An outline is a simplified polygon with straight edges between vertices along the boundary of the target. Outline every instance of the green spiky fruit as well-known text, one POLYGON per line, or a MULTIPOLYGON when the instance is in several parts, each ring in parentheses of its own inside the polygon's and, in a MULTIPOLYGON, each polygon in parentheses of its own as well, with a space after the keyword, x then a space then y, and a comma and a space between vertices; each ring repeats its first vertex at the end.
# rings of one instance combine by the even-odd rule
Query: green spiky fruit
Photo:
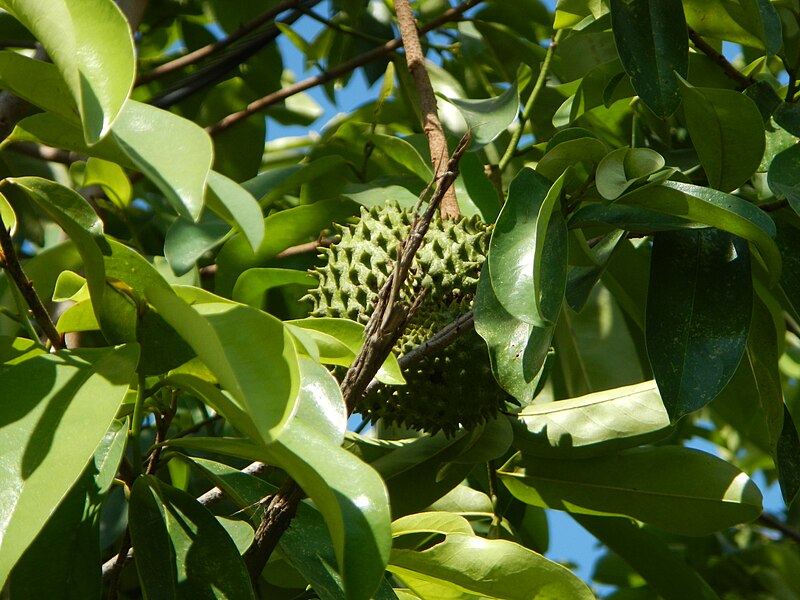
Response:
MULTIPOLYGON (((506 396, 492 376, 484 341, 472 330, 444 349, 421 360, 404 373, 407 382, 406 386, 386 386, 362 401, 356 410, 373 420, 433 432, 441 430, 449 434, 461 427, 471 429, 495 415, 504 405, 506 396)), ((477 217, 443 221, 437 216, 432 222, 401 295, 402 301, 411 306, 416 291, 426 289, 424 300, 395 348, 401 357, 471 308, 489 240, 489 228, 477 217)), ((396 257, 397 243, 407 235, 413 216, 395 205, 362 210, 361 219, 355 226, 338 228, 342 240, 326 250, 327 263, 316 270, 321 285, 309 295, 314 303, 313 315, 349 318, 365 324, 372 311, 379 291, 389 275, 396 257)))

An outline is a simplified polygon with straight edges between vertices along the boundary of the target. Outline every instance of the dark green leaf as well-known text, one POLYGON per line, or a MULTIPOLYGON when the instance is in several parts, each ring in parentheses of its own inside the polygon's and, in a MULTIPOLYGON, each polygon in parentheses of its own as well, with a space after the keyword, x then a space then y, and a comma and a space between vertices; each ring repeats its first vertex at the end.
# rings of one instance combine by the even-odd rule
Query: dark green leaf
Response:
POLYGON ((536 326, 550 326, 556 319, 561 305, 566 275, 566 229, 560 211, 560 194, 564 179, 564 174, 552 185, 534 170, 524 169, 517 175, 509 188, 509 196, 499 216, 492 236, 487 262, 491 276, 491 284, 498 302, 514 317, 536 326), (557 276, 545 279, 545 273, 557 276))
POLYGON ((682 90, 684 112, 690 136, 709 181, 711 187, 727 192, 738 188, 754 174, 760 163, 765 147, 764 123, 757 106, 748 96, 731 90, 691 87, 686 83, 682 90))
POLYGON ((655 236, 647 308, 647 348, 654 374, 670 417, 675 420, 706 405, 722 390, 732 377, 743 355, 751 322, 753 299, 748 246, 740 239, 720 230, 662 232, 655 236))
POLYGON ((623 148, 613 151, 605 156, 598 165, 596 175, 596 186, 600 195, 609 200, 613 200, 617 198, 638 181, 660 170, 665 164, 664 158, 658 153, 653 150, 645 148, 623 148))
POLYGON ((656 2, 645 0, 611 0, 612 24, 616 45, 626 73, 630 76, 636 92, 653 112, 660 118, 666 118, 674 112, 680 103, 679 85, 674 73, 686 78, 688 67, 688 38, 683 9, 680 0, 663 0, 656 2))
POLYGON ((546 357, 550 348, 553 332, 553 327, 538 327, 519 320, 508 313, 497 300, 489 278, 489 268, 483 267, 479 281, 474 308, 475 314, 475 328, 478 333, 487 343, 493 373, 500 386, 520 402, 526 404, 532 400, 538 387, 546 357))
POLYGON ((771 284, 777 282, 781 272, 781 261, 780 254, 773 239, 776 234, 775 224, 767 214, 750 203, 735 196, 707 188, 678 182, 668 181, 660 185, 623 195, 618 201, 623 203, 641 207, 705 224, 728 232, 752 242, 758 250, 768 269, 771 284))
POLYGON ((128 509, 129 530, 139 578, 145 597, 154 600, 172 600, 178 597, 177 588, 177 567, 175 550, 170 540, 166 522, 157 494, 150 484, 150 476, 142 476, 135 481, 130 494, 128 509))
POLYGON ((627 519, 593 516, 582 514, 570 515, 583 527, 635 569, 658 594, 666 600, 685 600, 689 598, 700 600, 718 600, 718 597, 705 580, 678 555, 656 536, 627 519))
POLYGON ((777 445, 776 461, 783 500, 788 508, 792 507, 800 493, 800 439, 793 419, 788 409, 784 406, 783 426, 777 445))
POLYGON ((775 156, 769 166, 767 181, 770 188, 777 195, 785 197, 794 211, 800 215, 800 145, 793 145, 775 156))

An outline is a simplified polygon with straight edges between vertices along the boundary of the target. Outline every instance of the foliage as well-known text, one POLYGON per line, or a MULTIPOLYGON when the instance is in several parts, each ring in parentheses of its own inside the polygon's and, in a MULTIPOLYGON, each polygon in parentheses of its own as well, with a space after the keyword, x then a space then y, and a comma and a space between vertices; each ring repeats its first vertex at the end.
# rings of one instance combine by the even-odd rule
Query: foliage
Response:
MULTIPOLYGON (((508 396, 503 412, 475 428, 435 434, 378 427, 366 435, 347 429, 354 402, 341 379, 370 339, 356 320, 308 318, 318 250, 366 207, 382 207, 388 198, 410 208, 434 182, 414 82, 396 36, 395 2, 376 0, 174 0, 114 3, 110 0, 0 0, 0 123, 8 127, 0 149, 0 206, 4 277, 0 281, 0 576, 11 598, 485 598, 510 599, 607 597, 686 599, 799 597, 800 443, 794 422, 800 415, 800 109, 800 3, 796 0, 573 0, 512 2, 421 0, 414 5, 440 112, 452 148, 469 128, 473 138, 454 185, 461 213, 494 225, 473 308, 475 328, 487 347, 479 356, 508 396), (548 510, 565 511, 605 548, 589 582, 548 558, 548 510), (354 76, 373 86, 359 107, 327 123, 320 134, 275 138, 275 125, 309 127, 322 111, 306 90, 318 86, 339 107, 354 76), (276 499, 286 499, 294 518, 288 530, 262 536, 276 499), (288 45, 319 73, 301 82, 284 65, 288 45), (762 492, 777 481, 786 507, 779 515, 762 513, 762 492), (313 36, 295 25, 301 18, 321 24, 313 36), (253 555, 270 560, 254 571, 253 555)), ((401 385, 400 363, 390 355, 374 385, 401 385)))

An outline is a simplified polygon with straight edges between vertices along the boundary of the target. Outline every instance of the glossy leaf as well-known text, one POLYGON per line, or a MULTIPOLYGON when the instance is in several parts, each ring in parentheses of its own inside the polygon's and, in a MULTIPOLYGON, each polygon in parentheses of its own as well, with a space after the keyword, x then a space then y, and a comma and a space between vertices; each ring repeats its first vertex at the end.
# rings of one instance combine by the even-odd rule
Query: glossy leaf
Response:
POLYGON ((744 353, 751 320, 753 301, 748 247, 742 240, 722 231, 710 230, 663 232, 656 235, 653 251, 646 326, 647 348, 654 374, 670 417, 675 420, 706 405, 722 390, 732 377, 744 353))
POLYGON ((526 168, 517 175, 509 188, 508 199, 499 216, 492 236, 487 260, 492 287, 499 303, 513 316, 522 321, 537 326, 549 326, 556 320, 563 296, 563 284, 559 286, 558 281, 566 278, 566 235, 559 204, 564 174, 552 185, 535 171, 526 168), (555 274, 560 272, 559 276, 552 279, 544 277, 544 273, 555 274), (547 244, 553 245, 545 251, 547 244))
POLYGON ((688 38, 683 9, 680 0, 652 2, 648 0, 611 0, 612 27, 619 55, 626 72, 630 76, 635 90, 648 107, 660 118, 666 118, 674 112, 680 103, 679 85, 674 72, 685 78, 688 70, 688 38))
POLYGON ((590 600, 595 597, 586 585, 566 568, 545 558, 538 554, 515 543, 504 540, 479 538, 470 533, 448 531, 448 527, 432 529, 434 523, 427 523, 426 530, 446 535, 444 540, 423 551, 398 549, 393 549, 388 569, 400 578, 422 598, 443 597, 447 590, 466 592, 487 598, 507 600, 532 600, 558 597, 590 600))
POLYGON ((413 145, 404 139, 383 134, 374 134, 369 137, 375 147, 386 153, 388 157, 402 165, 407 171, 415 175, 426 184, 433 178, 433 172, 430 164, 425 161, 413 145))
POLYGON ((733 465, 704 452, 673 446, 662 446, 627 450, 608 456, 572 461, 520 456, 511 459, 498 473, 503 483, 515 497, 528 504, 583 514, 624 515, 679 535, 703 536, 737 524, 754 520, 761 513, 761 495, 755 484, 733 465))
POLYGON ((102 591, 101 573, 97 566, 101 561, 100 546, 100 518, 104 500, 115 476, 124 452, 127 435, 127 421, 115 421, 98 446, 82 475, 59 505, 37 537, 16 564, 8 582, 9 592, 16 597, 31 598, 54 598, 75 599, 101 596, 102 591), (48 564, 47 577, 41 577, 41 567, 44 563, 48 564))
POLYGON ((690 598, 701 600, 718 600, 718 596, 703 578, 683 560, 669 549, 666 543, 653 534, 627 519, 592 516, 583 514, 570 515, 583 527, 634 568, 657 593, 666 600, 683 600, 690 598))
POLYGON ((620 196, 640 179, 644 178, 661 169, 665 163, 664 158, 656 151, 646 148, 622 148, 611 152, 604 157, 598 165, 596 176, 596 186, 600 195, 609 200, 613 200, 620 196))
POLYGON ((569 167, 579 163, 588 164, 592 171, 608 152, 606 144, 596 138, 582 136, 576 139, 568 139, 553 146, 548 145, 546 153, 536 166, 536 172, 554 181, 562 175, 569 167))
POLYGON ((260 207, 253 196, 244 188, 232 180, 212 170, 209 174, 206 202, 209 208, 215 212, 231 225, 237 227, 247 240, 253 250, 257 249, 263 241, 264 235, 264 222, 260 207))
POLYGON ((15 95, 44 110, 52 112, 77 125, 80 124, 81 117, 66 81, 58 69, 54 64, 28 57, 12 51, 0 51, 0 85, 15 95), (47 89, 47 94, 41 91, 47 89))
POLYGON ((0 411, 0 453, 3 457, 0 491, 5 499, 0 514, 0 581, 5 581, 12 567, 36 536, 72 486, 77 481, 98 445, 103 440, 130 385, 138 357, 138 346, 130 345, 114 349, 37 355, 0 373, 0 395, 14 399, 14 403, 5 403, 0 411))
POLYGON ((659 212, 681 217, 718 228, 743 238, 753 243, 758 250, 768 269, 771 282, 777 281, 781 271, 781 263, 780 254, 773 239, 776 233, 775 225, 771 218, 750 203, 735 196, 707 188, 677 182, 667 181, 660 185, 643 191, 624 195, 619 201, 631 205, 642 207, 659 212))
MULTIPOLYGON (((326 364, 339 364, 343 366, 349 366, 364 344, 364 326, 359 323, 345 319, 321 317, 317 318, 310 318, 294 320, 290 322, 293 326, 328 336, 342 344, 349 350, 349 356, 343 361, 331 362, 326 364)), ((406 383, 395 354, 391 353, 384 362, 375 377, 381 383, 393 385, 401 385, 406 383)))
POLYGON ((298 206, 272 214, 264 219, 265 237, 255 254, 243 236, 234 236, 224 245, 217 258, 218 272, 216 280, 217 293, 226 294, 232 290, 239 275, 248 268, 262 266, 283 250, 293 245, 309 242, 317 239, 320 231, 331 226, 332 222, 340 223, 358 213, 357 204, 349 200, 322 200, 312 205, 298 206))
POLYGON ((576 312, 582 311, 589 299, 592 291, 606 269, 617 247, 621 244, 625 234, 623 230, 615 230, 602 238, 590 251, 587 247, 587 255, 594 264, 590 266, 577 266, 571 269, 568 274, 565 292, 565 298, 569 307, 576 312))
POLYGON ((498 96, 482 100, 473 100, 448 97, 446 100, 458 108, 472 134, 470 150, 477 150, 494 140, 512 124, 516 118, 520 102, 517 84, 515 81, 509 88, 505 90, 498 96))
POLYGON ((770 188, 775 194, 785 197, 794 211, 800 215, 800 146, 793 145, 775 156, 769 167, 767 180, 770 188))
POLYGON ((701 228, 707 226, 675 216, 649 210, 643 206, 631 206, 619 203, 607 204, 594 203, 583 206, 574 212, 568 223, 570 228, 578 228, 597 223, 604 224, 629 231, 640 231, 655 232, 686 228, 701 228))
MULTIPOLYGON (((716 2, 710 3, 703 0, 687 0, 683 3, 688 25, 701 35, 720 40, 725 40, 755 48, 764 48, 764 41, 765 29, 769 28, 770 36, 774 36, 775 20, 760 0, 750 0, 743 2, 726 0, 722 2, 716 2)), ((773 50, 775 43, 773 39, 769 44, 773 50)))
POLYGON ((692 87, 687 84, 682 89, 684 115, 691 138, 711 187, 724 191, 732 191, 746 182, 757 170, 765 149, 764 125, 757 105, 747 95, 730 90, 692 87))
POLYGON ((146 290, 147 297, 167 323, 176 330, 213 372, 255 423, 263 442, 273 440, 285 425, 293 410, 299 386, 299 375, 296 351, 282 324, 272 316, 247 306, 224 302, 200 304, 191 307, 170 291, 152 287, 146 290), (241 341, 247 339, 259 339, 259 353, 253 352, 251 347, 241 341), (264 364, 269 364, 269 369, 262 368, 264 364))
POLYGON ((791 414, 785 406, 781 433, 777 443, 776 460, 782 496, 787 507, 792 507, 800 494, 800 457, 800 439, 791 414))
POLYGON ((164 255, 176 275, 184 275, 196 266, 197 261, 202 258, 204 254, 221 244, 229 234, 230 228, 227 224, 217 219, 205 217, 197 224, 190 220, 180 218, 176 219, 167 231, 164 243, 164 255))
POLYGON ((265 294, 271 289, 286 285, 301 285, 308 289, 318 284, 318 280, 309 273, 292 269, 270 268, 253 268, 243 272, 238 278, 232 292, 232 298, 236 301, 258 308, 262 306, 265 294))
POLYGON ((159 188, 179 214, 197 220, 202 210, 206 184, 213 158, 212 144, 208 134, 191 121, 149 105, 129 100, 115 122, 111 134, 93 146, 86 145, 78 127, 51 113, 37 114, 22 120, 7 141, 33 141, 104 159, 142 172, 159 188), (180 161, 173 160, 176 153, 183 157, 180 161))
POLYGON ((553 332, 553 327, 538 327, 520 320, 509 314, 497 300, 489 278, 489 269, 484 267, 481 273, 474 306, 476 331, 487 343, 493 373, 500 386, 520 402, 526 404, 532 400, 538 388, 542 374, 542 370, 550 348, 553 332))
POLYGON ((135 74, 134 48, 128 23, 119 9, 112 3, 105 0, 91 0, 75 5, 67 0, 3 0, 0 5, 21 21, 36 37, 60 72, 80 113, 86 143, 93 144, 106 135, 118 116, 131 90, 135 74), (102 28, 95 27, 98 22, 104 23, 102 28))
POLYGON ((578 398, 533 404, 522 409, 516 416, 515 427, 515 447, 529 456, 541 456, 547 458, 579 458, 597 456, 655 441, 668 435, 671 430, 671 424, 654 381, 594 393, 578 398))

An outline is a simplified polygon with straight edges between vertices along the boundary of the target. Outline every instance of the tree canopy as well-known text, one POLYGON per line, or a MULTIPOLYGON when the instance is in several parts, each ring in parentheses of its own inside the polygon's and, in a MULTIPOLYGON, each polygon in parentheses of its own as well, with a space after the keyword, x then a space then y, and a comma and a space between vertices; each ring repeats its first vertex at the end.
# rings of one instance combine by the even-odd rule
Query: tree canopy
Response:
POLYGON ((522 0, 159 0, 0 0, 0 505, 0 579, 9 598, 454 599, 701 599, 800 598, 800 442, 794 420, 800 417, 800 2, 796 0, 522 0), (550 511, 563 511, 599 541, 603 553, 586 580, 547 556, 550 511), (335 108, 351 104, 354 77, 365 82, 356 107, 311 130, 323 111, 309 90, 321 90, 335 108), (783 507, 765 513, 761 494, 779 487, 783 507), (301 56, 310 75, 287 68, 289 54, 301 56))

